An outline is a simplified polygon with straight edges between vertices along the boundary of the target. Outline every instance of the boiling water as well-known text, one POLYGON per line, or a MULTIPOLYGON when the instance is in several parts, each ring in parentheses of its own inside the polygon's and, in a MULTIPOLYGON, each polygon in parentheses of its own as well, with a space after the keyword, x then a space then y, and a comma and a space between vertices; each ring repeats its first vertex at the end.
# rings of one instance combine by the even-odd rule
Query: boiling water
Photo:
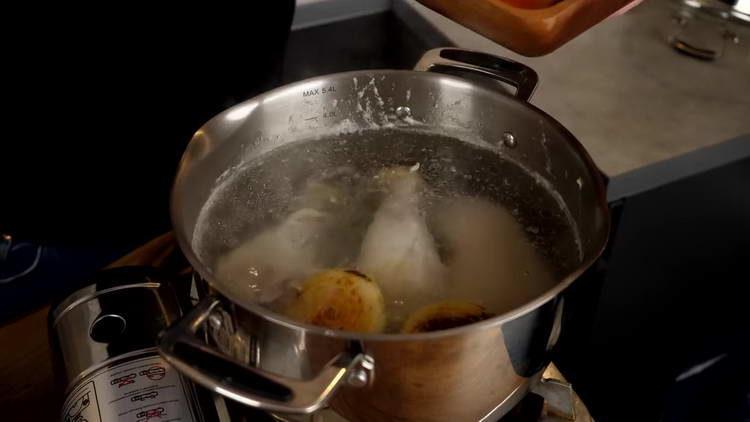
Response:
POLYGON ((409 218, 422 221, 429 231, 427 245, 436 251, 441 278, 440 288, 430 288, 431 280, 424 280, 424 291, 386 290, 388 330, 397 330, 404 318, 420 306, 444 300, 464 300, 483 305, 490 313, 499 314, 524 304, 553 286, 560 278, 579 265, 578 241, 562 205, 532 176, 494 151, 447 137, 406 130, 378 130, 325 139, 302 141, 287 145, 241 167, 220 184, 202 210, 194 234, 194 249, 233 299, 258 302, 281 312, 308 275, 325 268, 356 268, 362 262, 363 242, 378 210, 392 193, 383 181, 384 170, 403 165, 425 182, 409 199, 418 212, 409 218))

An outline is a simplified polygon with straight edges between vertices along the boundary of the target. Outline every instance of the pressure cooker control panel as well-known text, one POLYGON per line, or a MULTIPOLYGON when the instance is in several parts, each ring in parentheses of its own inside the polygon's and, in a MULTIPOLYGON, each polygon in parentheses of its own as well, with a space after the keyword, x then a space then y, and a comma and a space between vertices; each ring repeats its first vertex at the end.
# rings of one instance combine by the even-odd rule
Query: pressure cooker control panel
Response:
POLYGON ((103 368, 81 382, 68 396, 63 408, 62 417, 63 422, 164 422, 168 421, 181 422, 197 422, 188 404, 191 396, 190 386, 183 381, 179 374, 158 355, 152 351, 142 356, 103 368))
POLYGON ((71 294, 51 311, 51 327, 54 345, 59 357, 61 381, 68 387, 60 418, 64 422, 197 422, 203 420, 195 387, 164 360, 157 352, 156 343, 159 333, 181 316, 178 298, 170 276, 148 267, 120 267, 100 272, 91 277, 89 285, 71 294))

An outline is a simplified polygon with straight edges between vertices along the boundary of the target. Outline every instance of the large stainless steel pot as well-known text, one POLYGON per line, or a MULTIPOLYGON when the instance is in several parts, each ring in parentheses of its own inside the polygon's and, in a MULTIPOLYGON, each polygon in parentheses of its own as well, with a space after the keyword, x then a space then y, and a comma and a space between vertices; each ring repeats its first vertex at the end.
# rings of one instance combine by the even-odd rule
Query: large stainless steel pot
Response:
POLYGON ((550 354, 560 333, 564 290, 601 254, 608 236, 609 220, 602 178, 580 143, 555 120, 527 102, 538 82, 535 72, 522 64, 481 53, 455 49, 430 50, 417 65, 415 71, 381 70, 350 72, 319 77, 282 87, 236 106, 215 117, 197 132, 183 156, 172 195, 172 217, 179 244, 196 270, 219 293, 207 299, 163 335, 160 348, 167 360, 190 378, 220 394, 244 404, 280 412, 309 413, 329 404, 347 419, 362 421, 424 420, 464 421, 481 419, 487 415, 500 416, 531 388, 541 388, 539 373, 550 360, 550 354), (341 129, 342 124, 358 128, 397 127, 416 121, 437 133, 455 133, 458 138, 471 138, 538 175, 538 182, 556 191, 565 203, 581 240, 580 263, 547 292, 511 312, 468 326, 422 334, 364 334, 327 330, 294 322, 258 305, 241 301, 235 287, 215 277, 193 248, 193 238, 198 214, 225 171, 312 133, 324 134, 341 129), (206 325, 214 335, 218 348, 199 340, 196 332, 206 325), (498 80, 516 87, 515 96, 507 94, 498 80))

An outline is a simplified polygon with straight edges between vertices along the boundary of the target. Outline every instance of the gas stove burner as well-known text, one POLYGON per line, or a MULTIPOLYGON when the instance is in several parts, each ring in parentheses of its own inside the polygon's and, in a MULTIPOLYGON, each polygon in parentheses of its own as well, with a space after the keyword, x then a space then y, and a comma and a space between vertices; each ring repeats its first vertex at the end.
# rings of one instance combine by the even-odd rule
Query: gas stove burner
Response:
MULTIPOLYGON (((544 372, 542 377, 549 386, 543 397, 535 393, 528 394, 509 412, 497 421, 499 422, 527 422, 531 421, 540 422, 593 422, 593 419, 585 405, 569 383, 565 379, 555 365, 551 363, 544 372)), ((494 420, 485 418, 487 422, 494 420)))

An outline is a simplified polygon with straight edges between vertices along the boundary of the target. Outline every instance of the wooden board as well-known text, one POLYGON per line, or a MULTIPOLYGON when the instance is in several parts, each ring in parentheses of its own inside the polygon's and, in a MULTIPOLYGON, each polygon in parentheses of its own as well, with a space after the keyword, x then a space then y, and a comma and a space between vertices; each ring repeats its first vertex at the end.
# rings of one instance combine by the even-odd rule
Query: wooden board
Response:
POLYGON ((452 20, 520 54, 527 56, 538 56, 550 53, 569 40, 636 0, 564 0, 547 7, 538 7, 546 1, 542 0, 524 0, 535 8, 525 8, 517 7, 504 0, 416 0, 452 20))

